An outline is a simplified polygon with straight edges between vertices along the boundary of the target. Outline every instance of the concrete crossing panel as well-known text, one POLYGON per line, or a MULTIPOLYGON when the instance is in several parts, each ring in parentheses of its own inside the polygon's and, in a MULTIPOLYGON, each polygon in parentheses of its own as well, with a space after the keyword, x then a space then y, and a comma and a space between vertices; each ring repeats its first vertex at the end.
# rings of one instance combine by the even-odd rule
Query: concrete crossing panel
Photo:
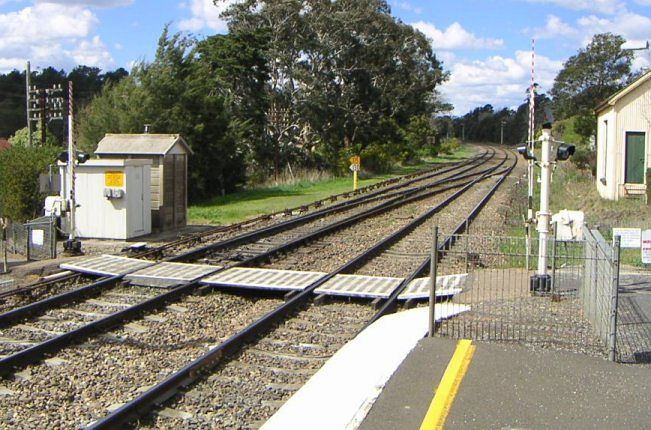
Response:
POLYGON ((201 280, 204 284, 217 286, 256 289, 277 290, 285 291, 302 290, 322 277, 327 273, 317 272, 306 272, 286 270, 250 268, 238 268, 229 269, 223 272, 218 273, 201 280))
MULTIPOLYGON (((462 291, 462 287, 466 280, 468 274, 455 274, 453 275, 437 276, 436 285, 436 296, 441 297, 453 295, 460 293, 462 291)), ((413 280, 398 297, 399 300, 418 299, 425 299, 429 298, 430 282, 429 276, 424 278, 418 278, 413 280)))
POLYGON ((113 276, 122 275, 154 265, 155 262, 145 260, 109 255, 103 255, 98 257, 93 257, 60 264, 60 268, 72 271, 77 272, 100 276, 113 276))
POLYGON ((124 277, 133 285, 167 288, 179 284, 191 282, 204 277, 213 273, 222 267, 209 265, 167 262, 162 262, 129 274, 124 277))
POLYGON ((320 294, 345 296, 375 298, 388 298, 393 290, 403 281, 403 278, 384 277, 357 275, 341 274, 337 275, 315 290, 315 293, 320 294))

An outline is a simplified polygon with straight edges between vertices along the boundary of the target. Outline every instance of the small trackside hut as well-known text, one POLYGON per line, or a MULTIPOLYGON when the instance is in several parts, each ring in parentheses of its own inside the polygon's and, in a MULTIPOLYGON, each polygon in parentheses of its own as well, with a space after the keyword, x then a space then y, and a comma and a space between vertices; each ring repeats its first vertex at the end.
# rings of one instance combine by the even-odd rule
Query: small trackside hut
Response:
POLYGON ((107 134, 99 143, 95 154, 102 159, 144 159, 151 160, 151 214, 153 230, 160 231, 182 228, 187 224, 187 192, 188 158, 193 152, 183 138, 177 134, 156 134, 144 133, 142 134, 107 134))
POLYGON ((597 107, 596 111, 598 124, 597 131, 597 189, 602 198, 614 200, 629 196, 642 196, 646 194, 647 186, 646 180, 647 170, 651 165, 651 151, 649 143, 649 135, 651 131, 651 72, 647 72, 628 86, 615 94, 597 107))

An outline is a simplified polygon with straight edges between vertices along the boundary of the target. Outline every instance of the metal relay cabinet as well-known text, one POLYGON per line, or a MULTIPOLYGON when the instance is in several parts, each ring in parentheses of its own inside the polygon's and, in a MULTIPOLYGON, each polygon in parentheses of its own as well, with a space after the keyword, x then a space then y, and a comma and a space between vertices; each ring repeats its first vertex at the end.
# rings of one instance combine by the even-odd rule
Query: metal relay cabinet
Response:
MULTIPOLYGON (((91 160, 75 167, 75 194, 77 204, 75 222, 76 226, 75 231, 77 237, 86 238, 127 239, 151 233, 151 189, 150 180, 151 160, 128 160, 112 159, 110 160, 91 160)), ((60 196, 65 200, 69 184, 66 180, 60 196)), ((59 164, 62 177, 66 178, 66 166, 59 164)))

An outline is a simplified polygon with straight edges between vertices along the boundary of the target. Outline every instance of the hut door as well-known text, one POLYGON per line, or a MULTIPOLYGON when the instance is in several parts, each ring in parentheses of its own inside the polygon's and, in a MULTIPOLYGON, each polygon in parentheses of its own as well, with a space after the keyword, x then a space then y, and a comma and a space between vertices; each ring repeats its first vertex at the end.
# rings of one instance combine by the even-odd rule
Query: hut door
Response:
POLYGON ((186 223, 186 193, 187 187, 185 182, 186 180, 186 156, 182 154, 178 155, 174 155, 174 207, 173 211, 174 215, 174 226, 184 226, 186 223))
POLYGON ((644 184, 645 144, 645 132, 626 132, 626 136, 625 149, 626 153, 625 168, 625 183, 634 184, 644 184))

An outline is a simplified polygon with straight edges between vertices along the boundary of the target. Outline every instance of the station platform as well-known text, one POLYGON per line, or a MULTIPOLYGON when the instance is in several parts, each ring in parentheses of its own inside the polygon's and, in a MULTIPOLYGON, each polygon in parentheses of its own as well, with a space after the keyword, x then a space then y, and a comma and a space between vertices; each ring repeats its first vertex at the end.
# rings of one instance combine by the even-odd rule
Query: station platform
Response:
MULTIPOLYGON (((534 351, 521 346, 472 342, 476 347, 467 371, 461 382, 444 425, 446 429, 639 429, 648 429, 651 425, 651 366, 617 364, 602 359, 564 351, 542 350, 534 351)), ((457 347, 456 340, 435 337, 421 339, 390 379, 358 430, 420 429, 436 390, 457 347)))
MULTIPOLYGON (((651 422, 651 366, 616 364, 599 358, 556 350, 532 350, 522 346, 472 342, 472 353, 467 362, 467 371, 459 377, 458 391, 450 390, 451 400, 441 426, 432 425, 431 415, 436 389, 445 394, 446 369, 453 366, 461 342, 445 338, 426 338, 427 308, 419 308, 381 318, 350 342, 331 359, 265 423, 261 430, 327 429, 334 430, 484 429, 610 429, 614 428, 647 429, 651 422)), ((442 308, 437 310, 437 320, 441 315, 442 308)))

